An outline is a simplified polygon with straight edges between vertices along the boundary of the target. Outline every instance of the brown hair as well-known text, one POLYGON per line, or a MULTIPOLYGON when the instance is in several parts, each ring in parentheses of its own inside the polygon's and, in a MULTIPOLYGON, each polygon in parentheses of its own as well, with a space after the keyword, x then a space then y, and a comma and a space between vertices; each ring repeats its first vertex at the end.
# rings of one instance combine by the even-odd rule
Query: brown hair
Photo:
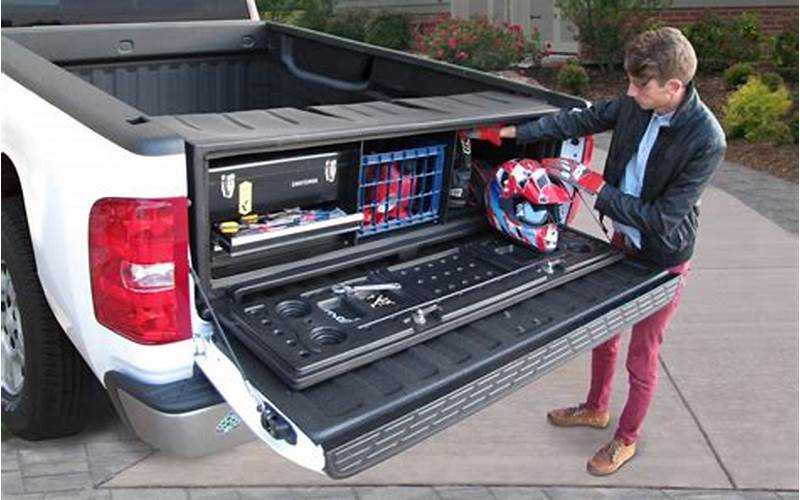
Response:
POLYGON ((641 33, 628 43, 625 55, 624 66, 627 73, 637 80, 645 82, 655 78, 661 86, 671 79, 677 79, 686 84, 693 79, 697 66, 697 60, 695 52, 690 42, 678 29, 670 27, 665 27, 641 33))

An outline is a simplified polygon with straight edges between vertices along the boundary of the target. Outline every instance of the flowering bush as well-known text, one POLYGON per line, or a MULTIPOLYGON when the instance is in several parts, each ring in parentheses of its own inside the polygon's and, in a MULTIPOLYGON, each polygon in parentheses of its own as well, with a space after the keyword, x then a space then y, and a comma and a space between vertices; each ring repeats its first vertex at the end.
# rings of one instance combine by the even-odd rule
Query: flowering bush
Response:
POLYGON ((433 58, 485 71, 505 69, 528 58, 535 64, 541 57, 538 33, 534 32, 530 38, 526 38, 521 27, 517 25, 492 23, 484 16, 468 19, 457 19, 442 15, 427 33, 418 34, 415 38, 416 49, 433 58))

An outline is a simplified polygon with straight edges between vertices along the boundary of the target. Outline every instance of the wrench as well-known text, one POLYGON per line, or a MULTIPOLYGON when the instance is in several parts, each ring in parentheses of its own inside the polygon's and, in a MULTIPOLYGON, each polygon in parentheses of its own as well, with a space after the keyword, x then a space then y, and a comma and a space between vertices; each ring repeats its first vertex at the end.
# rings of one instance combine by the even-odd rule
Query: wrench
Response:
POLYGON ((339 295, 352 295, 361 292, 392 290, 398 290, 402 288, 401 283, 380 283, 382 284, 358 285, 354 285, 338 284, 331 287, 332 293, 339 295))

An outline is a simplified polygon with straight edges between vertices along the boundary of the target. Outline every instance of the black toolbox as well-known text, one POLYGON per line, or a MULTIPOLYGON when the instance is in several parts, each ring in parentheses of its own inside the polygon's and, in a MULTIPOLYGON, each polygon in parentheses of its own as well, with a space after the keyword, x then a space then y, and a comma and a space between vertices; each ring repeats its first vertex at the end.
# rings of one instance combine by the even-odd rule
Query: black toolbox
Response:
POLYGON ((230 220, 252 213, 264 213, 294 207, 309 207, 348 199, 353 188, 359 153, 358 149, 342 149, 274 158, 262 159, 238 163, 216 165, 209 170, 209 210, 212 223, 230 220))

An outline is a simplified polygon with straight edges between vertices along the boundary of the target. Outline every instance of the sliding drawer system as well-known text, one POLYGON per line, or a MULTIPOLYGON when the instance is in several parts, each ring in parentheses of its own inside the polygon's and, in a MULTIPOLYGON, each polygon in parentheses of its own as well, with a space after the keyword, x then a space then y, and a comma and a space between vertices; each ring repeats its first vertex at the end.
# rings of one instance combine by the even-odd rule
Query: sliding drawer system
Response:
POLYGON ((604 243, 573 230, 563 232, 560 248, 553 253, 545 254, 511 243, 490 232, 460 244, 447 244, 447 250, 433 252, 409 261, 387 265, 379 261, 347 274, 347 278, 321 284, 318 279, 294 284, 288 289, 251 294, 239 301, 223 300, 216 303, 215 308, 224 325, 293 388, 301 389, 452 330, 620 260, 623 254, 604 243))
POLYGON ((299 464, 337 478, 350 476, 378 463, 496 401, 623 330, 664 306, 673 297, 680 280, 677 276, 624 259, 558 286, 507 308, 406 349, 302 389, 293 389, 245 345, 227 334, 242 372, 238 371, 220 334, 198 338, 197 364, 253 432, 275 450, 299 464))

